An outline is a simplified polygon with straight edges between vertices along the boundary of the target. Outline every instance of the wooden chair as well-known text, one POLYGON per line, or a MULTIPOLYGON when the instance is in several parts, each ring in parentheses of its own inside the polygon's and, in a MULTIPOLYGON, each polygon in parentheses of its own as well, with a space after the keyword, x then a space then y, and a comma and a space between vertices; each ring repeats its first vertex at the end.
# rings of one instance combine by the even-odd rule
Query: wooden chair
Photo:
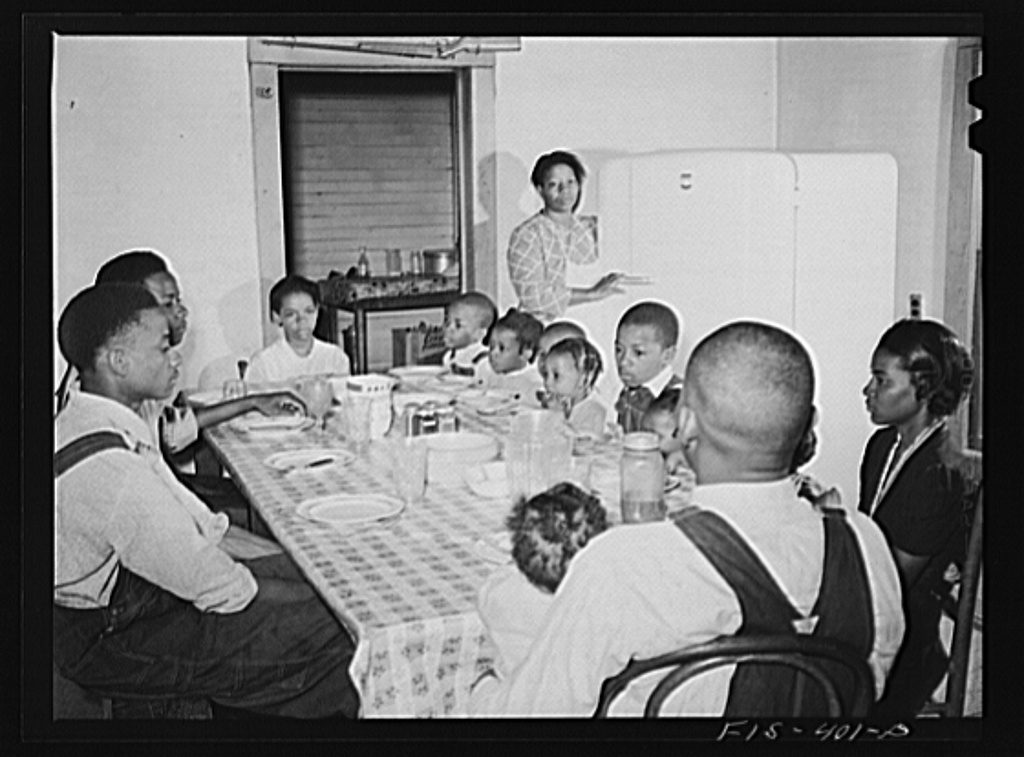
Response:
MULTIPOLYGON (((835 641, 795 635, 765 635, 727 636, 645 660, 633 660, 619 673, 604 681, 594 718, 604 718, 616 697, 635 679, 654 670, 672 668, 655 687, 647 699, 644 718, 657 718, 668 696, 687 681, 714 668, 745 662, 786 666, 794 668, 818 684, 827 703, 829 717, 862 717, 867 714, 874 695, 874 679, 866 661, 845 645, 835 641), (856 686, 852 704, 844 709, 836 685, 821 663, 826 660, 840 662, 853 673, 856 686)), ((776 716, 800 717, 798 686, 794 686, 793 698, 785 712, 778 712, 776 716)))
POLYGON ((971 642, 974 631, 983 631, 983 621, 975 612, 981 571, 982 545, 983 497, 982 452, 964 451, 958 467, 968 486, 967 508, 973 508, 968 523, 966 553, 962 565, 958 565, 959 579, 943 602, 943 613, 954 622, 947 673, 945 701, 929 703, 920 714, 926 716, 963 717, 971 642))

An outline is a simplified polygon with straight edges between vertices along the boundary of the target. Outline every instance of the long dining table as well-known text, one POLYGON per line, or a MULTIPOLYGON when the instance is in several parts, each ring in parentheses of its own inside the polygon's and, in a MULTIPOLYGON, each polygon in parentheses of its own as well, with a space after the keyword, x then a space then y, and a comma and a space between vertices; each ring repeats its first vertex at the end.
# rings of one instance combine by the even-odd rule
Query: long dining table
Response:
MULTIPOLYGON (((338 418, 329 417, 326 427, 272 435, 252 432, 231 421, 203 430, 209 445, 271 532, 357 642, 349 673, 361 696, 362 718, 458 717, 467 715, 471 685, 492 666, 495 652, 475 607, 480 584, 503 562, 511 562, 511 556, 493 548, 499 542, 512 500, 478 496, 462 480, 429 480, 423 501, 407 506, 398 518, 354 529, 343 529, 311 520, 297 512, 301 503, 312 498, 341 493, 352 495, 395 494, 388 439, 371 441, 344 463, 301 471, 283 472, 266 463, 273 453, 315 447, 344 449, 348 445, 338 418)), ((509 427, 509 417, 484 415, 456 404, 462 430, 486 433, 503 442, 509 427)), ((621 449, 613 442, 596 447, 590 464, 607 479, 616 473, 621 449)))

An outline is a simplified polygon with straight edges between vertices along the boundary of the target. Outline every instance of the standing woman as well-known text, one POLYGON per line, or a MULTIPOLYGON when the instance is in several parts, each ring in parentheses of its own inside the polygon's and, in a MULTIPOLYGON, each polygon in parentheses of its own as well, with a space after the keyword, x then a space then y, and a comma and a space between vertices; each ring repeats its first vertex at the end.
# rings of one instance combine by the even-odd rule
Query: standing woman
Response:
POLYGON ((544 203, 544 207, 513 230, 510 236, 507 258, 511 282, 519 299, 518 309, 527 311, 545 323, 561 317, 568 307, 585 302, 593 302, 622 291, 616 286, 622 274, 609 272, 588 289, 566 286, 566 263, 591 264, 598 258, 596 217, 578 217, 575 213, 581 201, 585 170, 577 156, 565 151, 554 151, 538 158, 531 173, 531 181, 544 203))
POLYGON ((957 465, 957 451, 950 438, 945 419, 955 412, 973 381, 973 370, 968 352, 949 328, 934 320, 904 319, 891 326, 882 336, 871 359, 871 378, 863 391, 872 422, 884 427, 870 437, 861 464, 859 510, 871 515, 885 533, 901 574, 907 632, 874 715, 895 718, 913 717, 926 702, 946 671, 947 659, 938 635, 945 570, 963 548, 963 508, 966 485, 957 465))

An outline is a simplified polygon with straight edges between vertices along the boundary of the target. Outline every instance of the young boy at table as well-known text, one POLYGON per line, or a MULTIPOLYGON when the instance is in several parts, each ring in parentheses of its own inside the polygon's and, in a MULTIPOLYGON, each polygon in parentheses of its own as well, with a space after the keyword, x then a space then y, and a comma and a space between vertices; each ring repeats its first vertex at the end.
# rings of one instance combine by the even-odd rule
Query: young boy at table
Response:
POLYGON ((251 358, 247 378, 254 383, 287 381, 298 377, 322 374, 350 375, 350 361, 342 348, 337 345, 322 341, 313 335, 321 303, 318 284, 304 277, 295 274, 286 276, 274 284, 269 293, 269 300, 272 322, 282 330, 279 338, 272 344, 256 352, 251 358))
POLYGON ((683 384, 682 378, 674 374, 672 366, 681 332, 680 320, 666 304, 655 301, 645 301, 633 305, 622 314, 617 327, 615 343, 616 364, 623 387, 615 404, 616 421, 624 433, 641 430, 643 416, 650 405, 657 400, 675 404, 679 402, 683 384))
POLYGON ((506 566, 492 573, 482 586, 478 595, 478 611, 497 650, 498 673, 505 674, 512 670, 525 655, 533 635, 551 603, 553 595, 565 575, 571 560, 595 536, 608 528, 606 513, 598 499, 568 482, 562 482, 528 499, 520 498, 505 521, 511 535, 514 566, 506 566))
POLYGON ((642 416, 639 430, 654 433, 659 437, 659 448, 663 456, 667 459, 674 453, 682 450, 682 443, 679 437, 679 411, 677 399, 669 394, 652 402, 642 416))
MULTIPOLYGON (((250 520, 249 505, 232 481, 219 475, 193 474, 181 470, 179 464, 183 456, 190 455, 202 444, 199 431, 255 409, 269 415, 297 408, 304 409, 304 402, 291 391, 284 391, 234 399, 201 408, 190 408, 179 391, 173 401, 148 399, 141 404, 140 414, 152 427, 152 431, 176 476, 214 511, 226 513, 234 525, 247 525, 250 520)), ((175 347, 182 342, 186 332, 188 311, 182 302, 178 282, 162 256, 150 249, 136 249, 121 253, 104 263, 97 271, 95 284, 99 285, 118 284, 132 284, 142 286, 155 298, 168 320, 170 346, 175 347)), ((58 414, 78 387, 77 368, 70 363, 58 393, 58 414)), ((253 525, 262 536, 269 536, 269 532, 258 519, 253 525)))
POLYGON ((355 645, 288 558, 273 545, 229 524, 225 514, 215 514, 174 476, 160 452, 159 441, 145 415, 145 407, 171 395, 182 359, 170 345, 171 331, 166 313, 149 291, 138 285, 104 284, 81 291, 69 301, 58 321, 61 354, 79 371, 81 386, 55 420, 54 663, 64 677, 102 696, 148 704, 173 698, 210 698, 216 715, 239 710, 260 717, 316 718, 357 715, 358 698, 347 673, 355 645))
POLYGON ((442 365, 454 375, 478 377, 480 367, 486 362, 489 351, 487 345, 489 331, 497 317, 497 309, 491 299, 481 292, 469 291, 460 295, 446 307, 443 329, 443 338, 446 350, 442 358, 442 365))
POLYGON ((539 339, 544 327, 537 318, 526 312, 511 308, 492 327, 488 339, 488 361, 480 366, 477 382, 487 389, 496 389, 511 393, 520 402, 537 407, 541 406, 536 392, 543 390, 544 381, 534 361, 539 339))

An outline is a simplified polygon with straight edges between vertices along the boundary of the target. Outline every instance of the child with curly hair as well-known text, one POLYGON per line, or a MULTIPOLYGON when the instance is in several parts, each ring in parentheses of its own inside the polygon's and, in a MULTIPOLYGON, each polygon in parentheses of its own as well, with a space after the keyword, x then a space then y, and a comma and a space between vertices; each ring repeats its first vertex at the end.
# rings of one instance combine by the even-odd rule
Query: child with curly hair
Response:
POLYGON ((541 367, 545 390, 542 403, 545 407, 561 408, 568 424, 578 436, 600 437, 604 430, 608 411, 606 405, 594 394, 594 386, 603 368, 600 355, 594 346, 584 338, 572 337, 560 340, 550 348, 541 367))
POLYGON ((506 566, 494 572, 482 586, 478 598, 478 611, 497 649, 496 666, 500 674, 508 673, 524 657, 534 636, 573 557, 608 526, 605 510, 597 498, 568 482, 562 482, 528 499, 520 498, 505 521, 511 533, 513 565, 506 566))

